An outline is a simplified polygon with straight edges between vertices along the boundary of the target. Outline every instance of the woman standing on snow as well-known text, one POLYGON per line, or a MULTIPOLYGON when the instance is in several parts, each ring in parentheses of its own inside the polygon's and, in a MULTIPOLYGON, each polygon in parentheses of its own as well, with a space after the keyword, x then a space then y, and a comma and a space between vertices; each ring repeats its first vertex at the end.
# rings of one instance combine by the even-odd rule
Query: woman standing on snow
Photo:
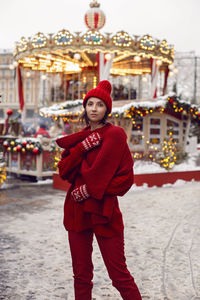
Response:
POLYGON ((93 276, 92 249, 93 235, 95 234, 102 256, 113 285, 120 292, 122 299, 131 300, 142 300, 141 296, 133 278, 127 268, 124 253, 124 237, 123 233, 124 229, 122 215, 119 208, 117 196, 122 196, 129 190, 133 183, 133 161, 126 140, 126 135, 123 129, 106 122, 107 117, 112 108, 111 87, 110 82, 105 80, 100 82, 96 88, 89 91, 84 98, 83 105, 85 109, 84 117, 88 126, 81 131, 59 139, 57 140, 57 144, 64 149, 61 160, 58 164, 59 172, 60 176, 70 182, 71 186, 67 194, 64 207, 64 225, 68 233, 74 276, 75 300, 92 300, 92 280, 93 276))

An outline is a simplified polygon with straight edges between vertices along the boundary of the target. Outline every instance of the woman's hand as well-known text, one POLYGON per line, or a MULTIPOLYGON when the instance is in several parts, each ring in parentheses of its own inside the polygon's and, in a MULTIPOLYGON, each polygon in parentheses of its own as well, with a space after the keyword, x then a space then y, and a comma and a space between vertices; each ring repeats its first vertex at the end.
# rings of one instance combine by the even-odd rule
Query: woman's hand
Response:
POLYGON ((98 132, 94 132, 91 134, 80 143, 82 148, 85 152, 90 150, 95 147, 99 146, 101 143, 102 139, 99 133, 98 132))
POLYGON ((71 196, 72 196, 75 202, 81 202, 85 200, 89 197, 89 194, 87 190, 86 184, 85 184, 83 185, 82 185, 76 188, 71 192, 71 196))

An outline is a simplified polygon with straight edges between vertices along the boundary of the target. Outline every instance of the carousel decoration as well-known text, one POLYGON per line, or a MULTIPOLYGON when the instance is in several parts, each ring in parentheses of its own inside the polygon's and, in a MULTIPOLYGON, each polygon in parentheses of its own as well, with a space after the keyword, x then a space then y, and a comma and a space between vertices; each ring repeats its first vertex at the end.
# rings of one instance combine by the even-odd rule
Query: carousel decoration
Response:
POLYGON ((65 29, 61 30, 54 34, 46 34, 39 32, 35 36, 27 38, 23 37, 16 45, 14 55, 15 59, 25 70, 29 70, 45 72, 50 74, 54 74, 58 73, 65 77, 65 80, 69 81, 73 78, 77 78, 83 84, 87 83, 86 91, 80 91, 83 98, 85 93, 96 85, 98 80, 107 79, 100 76, 99 70, 101 66, 100 59, 100 55, 104 55, 103 60, 110 61, 109 75, 114 76, 141 75, 151 74, 152 70, 152 60, 154 60, 159 67, 159 72, 166 72, 169 65, 173 63, 174 57, 174 49, 165 39, 159 40, 149 35, 140 36, 128 33, 122 30, 114 34, 110 33, 103 34, 99 31, 104 26, 106 18, 104 13, 100 8, 100 4, 95 0, 90 4, 90 8, 86 13, 84 18, 88 31, 84 33, 79 32, 73 33, 65 29))

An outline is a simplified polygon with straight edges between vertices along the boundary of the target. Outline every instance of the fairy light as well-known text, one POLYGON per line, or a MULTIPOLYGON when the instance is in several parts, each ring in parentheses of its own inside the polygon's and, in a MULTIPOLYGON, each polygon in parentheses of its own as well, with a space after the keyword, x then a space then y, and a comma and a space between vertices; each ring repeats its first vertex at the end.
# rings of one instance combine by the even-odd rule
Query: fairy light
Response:
POLYGON ((96 88, 97 84, 97 77, 95 75, 93 78, 93 88, 96 88))
POLYGON ((117 46, 124 47, 129 47, 131 45, 132 41, 132 40, 128 33, 121 31, 122 32, 118 32, 113 38, 113 44, 117 46))

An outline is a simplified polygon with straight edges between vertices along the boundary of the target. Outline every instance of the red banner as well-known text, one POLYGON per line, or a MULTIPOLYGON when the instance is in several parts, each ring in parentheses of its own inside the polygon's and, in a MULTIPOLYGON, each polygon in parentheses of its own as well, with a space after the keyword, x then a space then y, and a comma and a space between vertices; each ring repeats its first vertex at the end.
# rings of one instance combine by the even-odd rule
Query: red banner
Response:
POLYGON ((17 68, 18 80, 18 88, 19 102, 21 111, 23 111, 24 103, 23 87, 23 84, 20 65, 19 63, 17 68))

